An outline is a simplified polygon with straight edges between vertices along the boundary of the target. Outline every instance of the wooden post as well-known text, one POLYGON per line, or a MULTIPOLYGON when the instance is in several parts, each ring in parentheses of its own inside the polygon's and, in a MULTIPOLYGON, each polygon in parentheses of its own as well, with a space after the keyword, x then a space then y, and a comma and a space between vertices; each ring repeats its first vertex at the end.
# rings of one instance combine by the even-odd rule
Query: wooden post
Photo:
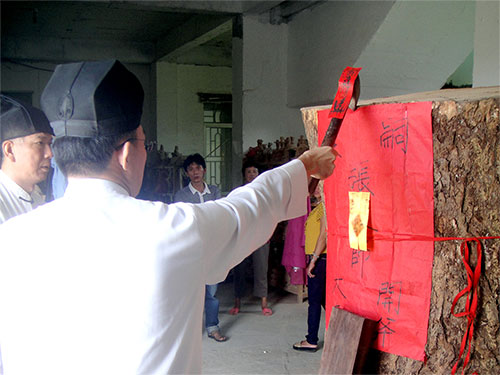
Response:
POLYGON ((328 329, 325 339, 325 344, 322 356, 319 374, 362 374, 364 362, 376 333, 377 322, 372 320, 366 319, 354 314, 334 307, 332 312, 328 329))

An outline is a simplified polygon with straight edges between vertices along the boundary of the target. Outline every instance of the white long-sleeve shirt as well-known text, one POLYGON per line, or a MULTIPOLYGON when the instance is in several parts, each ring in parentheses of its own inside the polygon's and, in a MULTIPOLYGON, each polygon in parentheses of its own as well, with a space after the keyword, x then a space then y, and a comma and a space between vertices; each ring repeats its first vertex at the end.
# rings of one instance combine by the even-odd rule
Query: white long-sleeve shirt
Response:
POLYGON ((261 175, 253 182, 235 190, 226 198, 201 204, 167 204, 138 200, 129 196, 123 188, 113 182, 97 179, 70 179, 65 196, 0 226, 0 343, 5 374, 107 374, 184 374, 201 372, 201 343, 204 285, 222 281, 230 269, 269 239, 277 222, 306 214, 307 179, 304 165, 297 160, 261 175))
POLYGON ((0 224, 11 218, 30 211, 43 203, 44 198, 39 188, 35 185, 34 191, 30 194, 27 192, 2 171, 0 169, 0 224))

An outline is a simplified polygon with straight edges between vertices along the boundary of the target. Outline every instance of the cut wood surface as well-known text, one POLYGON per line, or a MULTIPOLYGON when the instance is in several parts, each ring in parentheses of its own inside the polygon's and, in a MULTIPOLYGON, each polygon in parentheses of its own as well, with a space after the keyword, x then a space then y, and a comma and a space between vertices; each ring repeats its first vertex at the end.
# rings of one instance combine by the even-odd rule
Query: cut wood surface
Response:
MULTIPOLYGON (((360 106, 373 104, 433 101, 432 114, 434 165, 434 211, 435 237, 500 236, 500 133, 499 116, 500 86, 474 89, 449 89, 360 102, 360 106)), ((369 357, 371 372, 382 374, 449 374, 458 357, 461 341, 465 332, 467 319, 454 317, 450 312, 452 302, 457 293, 467 286, 467 277, 460 253, 460 241, 435 242, 431 302, 426 353, 428 358, 426 363, 372 350, 369 357)), ((473 338, 470 362, 465 373, 500 374, 500 326, 499 322, 500 266, 499 262, 500 240, 482 240, 483 250, 482 274, 479 283, 479 302, 473 338)), ((330 106, 318 106, 301 109, 305 130, 311 149, 317 145, 317 112, 330 106)), ((461 299, 454 312, 463 312, 465 299, 461 299)), ((473 266, 476 258, 474 249, 472 259, 473 266)))
POLYGON ((328 330, 325 336, 325 343, 322 355, 319 374, 354 374, 363 373, 363 369, 368 352, 376 334, 377 322, 373 321, 334 307, 330 319, 328 330))

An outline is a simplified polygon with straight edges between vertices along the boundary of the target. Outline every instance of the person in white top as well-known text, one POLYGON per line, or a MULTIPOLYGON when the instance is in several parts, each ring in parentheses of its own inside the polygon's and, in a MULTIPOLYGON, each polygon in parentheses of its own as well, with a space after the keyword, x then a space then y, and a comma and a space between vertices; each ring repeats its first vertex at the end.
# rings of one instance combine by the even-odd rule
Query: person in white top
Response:
POLYGON ((51 145, 54 134, 48 120, 42 111, 27 104, 24 104, 4 95, 1 95, 0 132, 1 149, 0 154, 1 165, 0 176, 0 224, 13 217, 30 211, 44 202, 44 198, 37 184, 45 180, 50 170, 50 161, 52 157, 51 145))
POLYGON ((107 374, 188 374, 201 372, 202 320, 205 285, 221 282, 232 268, 268 239, 279 221, 305 214, 308 175, 326 178, 333 172, 335 156, 331 147, 320 147, 283 166, 263 174, 250 183, 233 191, 228 197, 199 204, 184 203, 166 204, 135 199, 141 186, 147 153, 144 146, 145 134, 140 122, 144 94, 139 80, 118 61, 68 63, 57 67, 42 95, 42 107, 55 131, 53 149, 57 163, 70 182, 63 197, 0 225, 0 340, 5 374, 107 374), (42 241, 54 227, 58 233, 48 241, 42 241))
MULTIPOLYGON (((215 200, 221 198, 221 193, 216 185, 208 185, 204 180, 206 172, 206 164, 205 159, 198 153, 187 156, 183 163, 183 167, 190 181, 188 185, 174 194, 174 202, 197 203, 202 203, 215 200)), ((219 301, 215 295, 219 284, 205 285, 205 300, 204 304, 205 316, 205 327, 208 337, 213 339, 217 342, 225 342, 228 338, 221 333, 219 325, 219 301)))

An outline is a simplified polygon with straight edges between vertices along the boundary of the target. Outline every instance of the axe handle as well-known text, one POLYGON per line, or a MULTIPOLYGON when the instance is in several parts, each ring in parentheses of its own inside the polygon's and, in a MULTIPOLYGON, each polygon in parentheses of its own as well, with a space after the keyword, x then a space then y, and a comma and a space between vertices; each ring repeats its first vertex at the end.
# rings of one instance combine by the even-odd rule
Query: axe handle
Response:
MULTIPOLYGON (((327 132, 324 137, 321 146, 329 146, 333 147, 337 136, 339 132, 341 124, 343 119, 332 118, 328 127, 327 132)), ((313 194, 319 182, 319 180, 313 177, 309 183, 308 190, 310 195, 313 194)))
MULTIPOLYGON (((335 141, 339 132, 340 128, 342 124, 343 118, 339 119, 339 118, 332 117, 326 133, 320 146, 327 146, 334 147, 335 141)), ((354 85, 353 94, 350 100, 349 106, 352 110, 356 109, 360 93, 360 83, 359 76, 357 76, 354 85)), ((318 184, 319 180, 313 177, 309 183, 308 191, 311 196, 313 194, 318 184)))

